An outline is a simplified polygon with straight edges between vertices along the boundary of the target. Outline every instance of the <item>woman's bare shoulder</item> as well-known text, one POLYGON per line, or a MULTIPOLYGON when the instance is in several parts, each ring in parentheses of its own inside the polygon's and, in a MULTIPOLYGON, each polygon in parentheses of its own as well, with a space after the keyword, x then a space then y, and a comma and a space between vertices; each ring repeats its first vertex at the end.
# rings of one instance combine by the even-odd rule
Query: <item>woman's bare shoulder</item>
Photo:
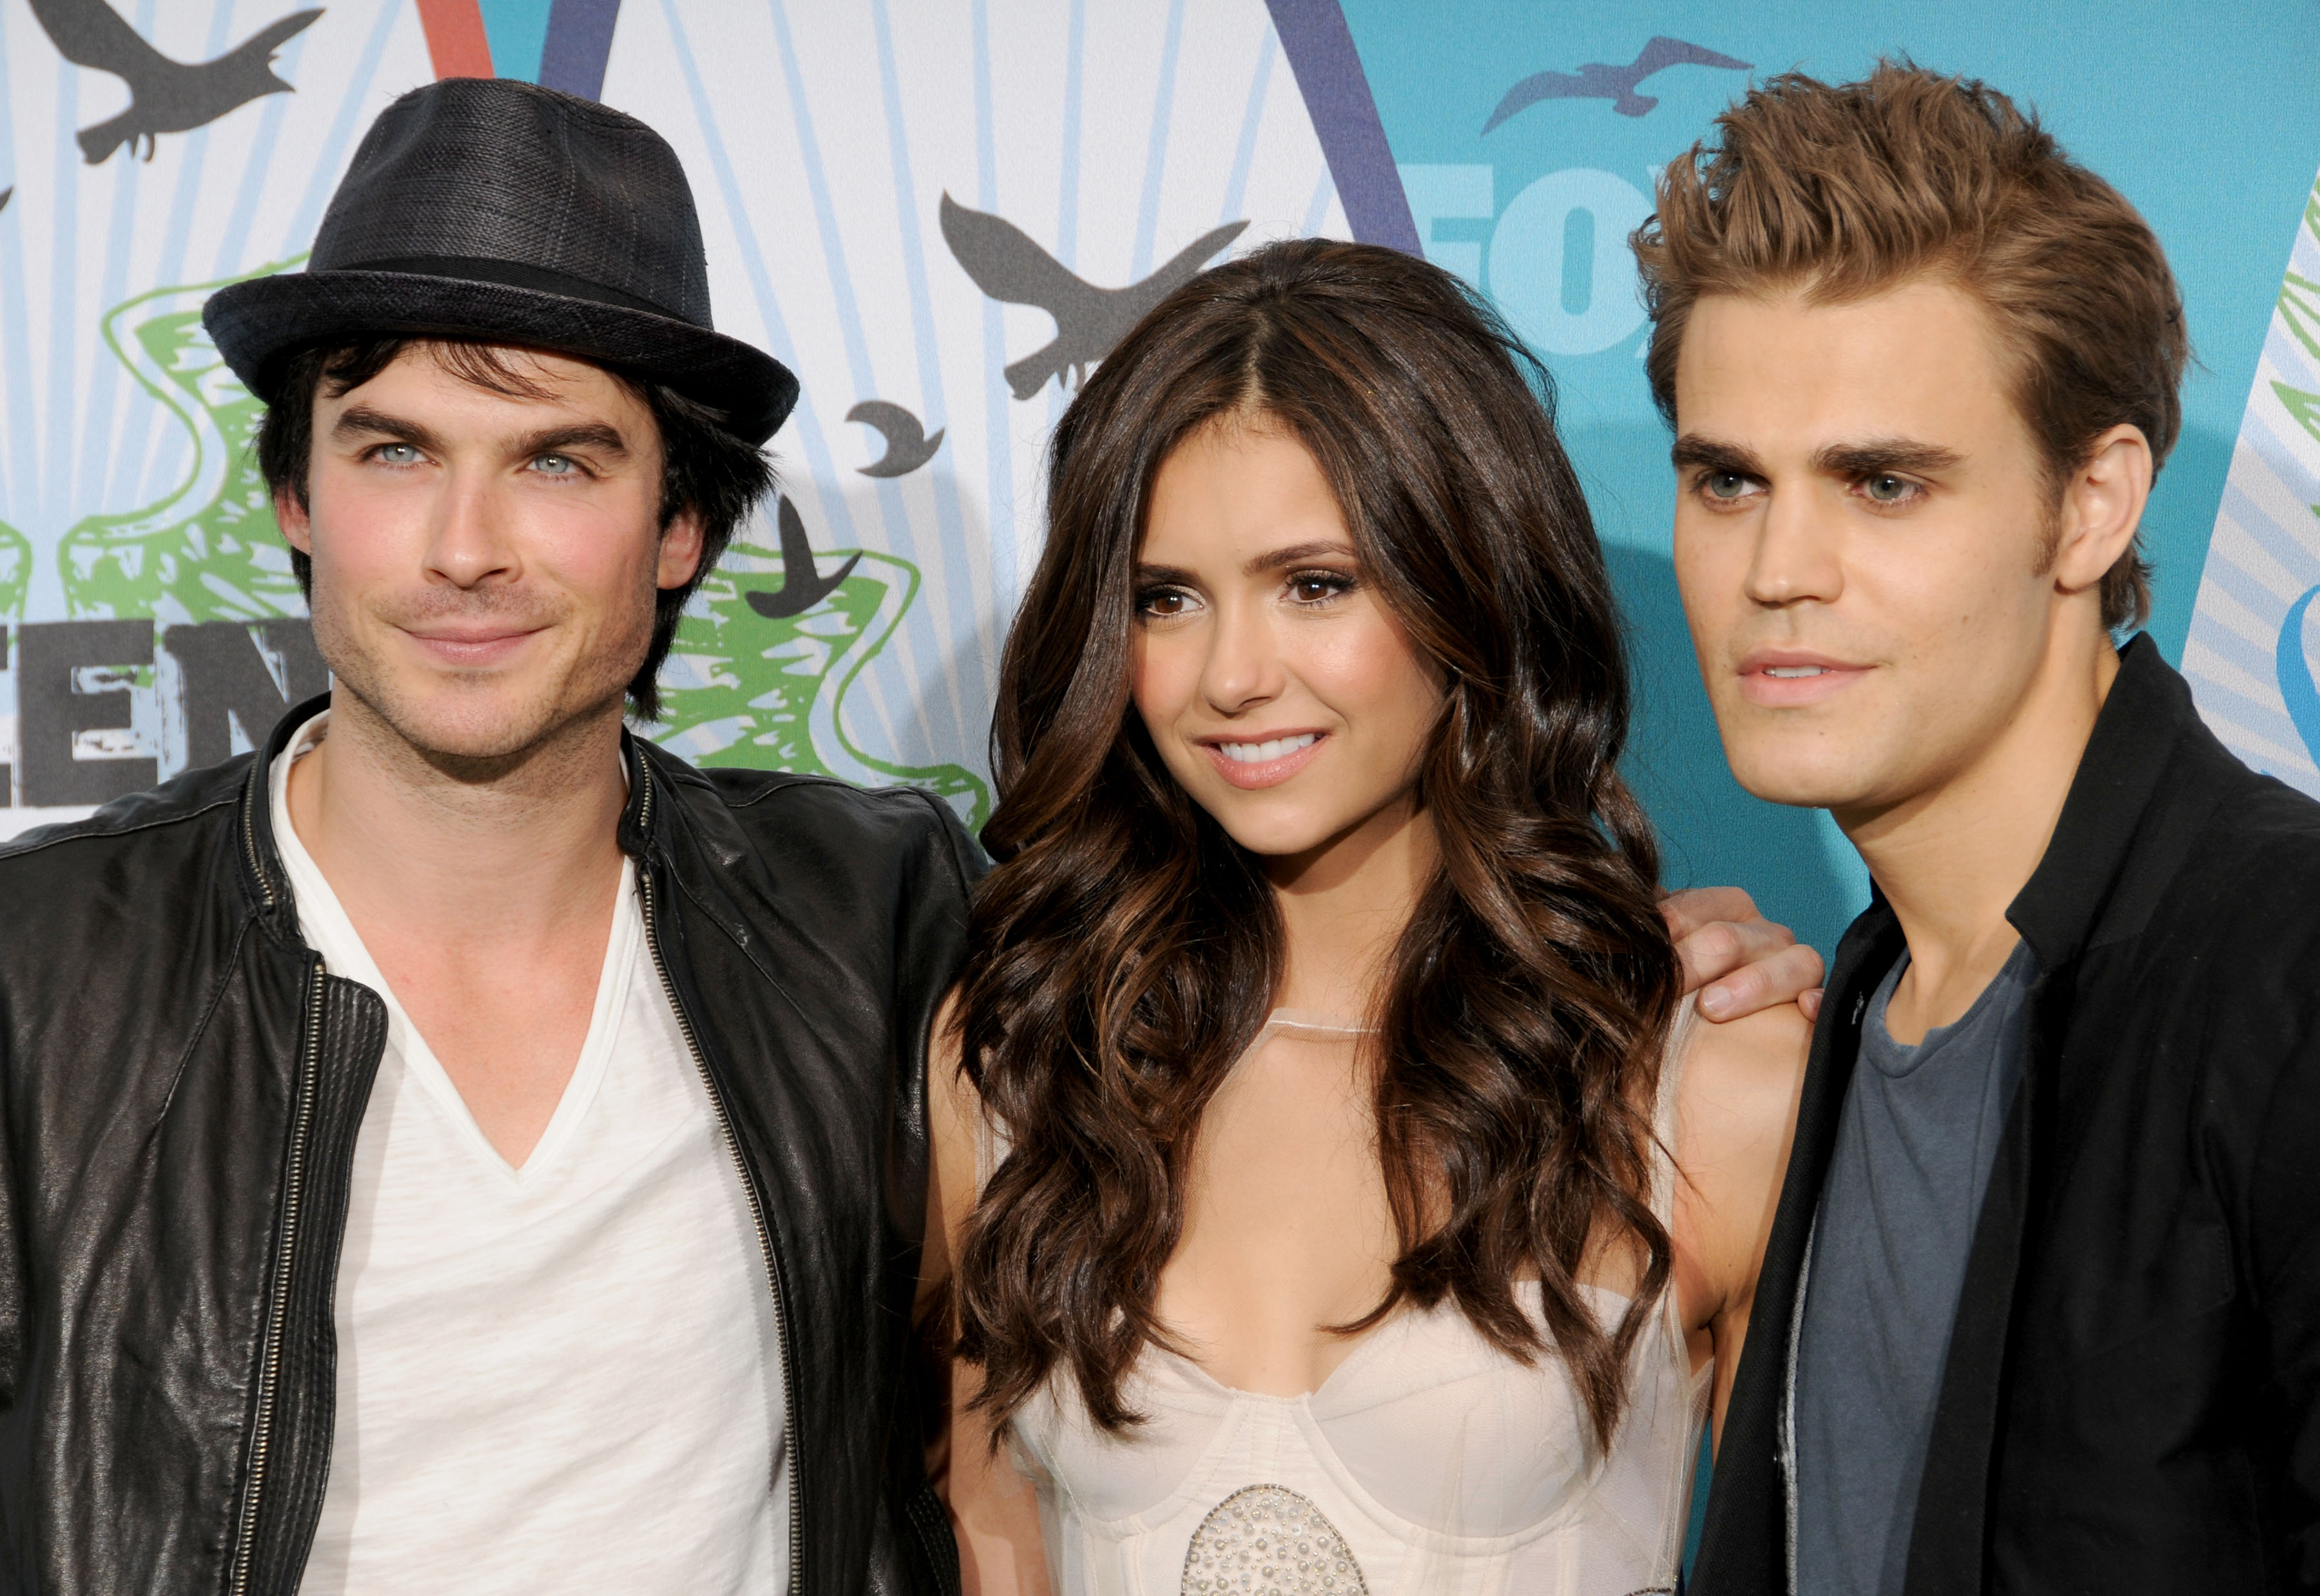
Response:
POLYGON ((1783 1177, 1813 1027, 1793 1002, 1720 1024, 1698 1023, 1693 1026, 1678 1089, 1678 1161, 1691 1182, 1746 1209, 1757 1205, 1747 1199, 1776 1194, 1783 1177))
POLYGON ((945 1114, 972 1113, 977 1105, 974 1087, 962 1071, 962 1040, 957 1026, 960 993, 956 986, 943 998, 933 1020, 927 1052, 928 1083, 930 1110, 938 1119, 945 1114))
POLYGON ((929 1120, 932 1147, 931 1213, 946 1236, 954 1239, 976 1200, 981 1103, 975 1086, 962 1069, 961 1038, 956 1024, 958 995, 955 988, 938 1011, 927 1050, 929 1120))

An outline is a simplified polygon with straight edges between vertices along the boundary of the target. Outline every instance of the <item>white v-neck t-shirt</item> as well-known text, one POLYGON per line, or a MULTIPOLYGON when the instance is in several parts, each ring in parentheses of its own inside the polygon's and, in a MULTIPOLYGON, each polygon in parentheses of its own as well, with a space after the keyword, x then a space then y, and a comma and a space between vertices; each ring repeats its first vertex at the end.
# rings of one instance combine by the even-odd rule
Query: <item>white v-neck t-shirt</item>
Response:
POLYGON ((416 1592, 766 1593, 786 1587, 789 1555, 789 1484, 778 1325, 761 1242, 721 1127, 648 950, 630 864, 623 880, 586 1039, 566 1092, 539 1141, 519 1169, 499 1156, 391 990, 291 823, 286 800, 289 766, 324 735, 327 715, 304 726, 271 770, 274 826, 306 938, 333 975, 361 983, 385 1000, 389 1034, 358 1138, 336 1293, 336 1418, 324 1502, 301 1588, 305 1596, 416 1592))

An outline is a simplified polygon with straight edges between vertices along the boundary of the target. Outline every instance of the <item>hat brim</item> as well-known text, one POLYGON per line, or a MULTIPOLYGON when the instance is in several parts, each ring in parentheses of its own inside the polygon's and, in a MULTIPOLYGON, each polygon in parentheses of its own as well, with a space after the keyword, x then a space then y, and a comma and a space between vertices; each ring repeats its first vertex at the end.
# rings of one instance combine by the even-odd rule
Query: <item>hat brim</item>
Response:
POLYGON ((382 336, 478 338, 563 353, 640 373, 724 413, 726 431, 754 445, 762 445, 788 416, 799 394, 798 380, 780 361, 745 342, 672 317, 547 292, 481 281, 388 271, 322 271, 276 274, 230 285, 209 298, 203 322, 230 367, 251 392, 271 404, 278 357, 296 348, 335 340, 382 336))

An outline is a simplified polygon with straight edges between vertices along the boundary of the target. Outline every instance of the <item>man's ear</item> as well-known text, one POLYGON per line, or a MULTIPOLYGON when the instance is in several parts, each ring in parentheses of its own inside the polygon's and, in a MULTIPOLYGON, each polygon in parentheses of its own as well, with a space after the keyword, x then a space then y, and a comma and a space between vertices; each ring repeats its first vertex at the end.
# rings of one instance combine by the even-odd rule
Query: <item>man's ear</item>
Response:
POLYGON ((674 518, 663 532, 659 542, 657 588, 667 590, 682 587, 692 579, 699 567, 705 541, 701 517, 696 508, 688 506, 674 518))
POLYGON ((313 552, 310 512, 292 487, 285 485, 276 489, 273 494, 273 506, 276 521, 285 539, 294 549, 311 557, 313 552))
POLYGON ((2060 522, 2052 567, 2057 586, 2068 594, 2092 589, 2131 548, 2151 491, 2155 471, 2149 442, 2138 426, 2121 423, 2098 437, 2088 458, 2067 482, 2059 508, 2060 522))

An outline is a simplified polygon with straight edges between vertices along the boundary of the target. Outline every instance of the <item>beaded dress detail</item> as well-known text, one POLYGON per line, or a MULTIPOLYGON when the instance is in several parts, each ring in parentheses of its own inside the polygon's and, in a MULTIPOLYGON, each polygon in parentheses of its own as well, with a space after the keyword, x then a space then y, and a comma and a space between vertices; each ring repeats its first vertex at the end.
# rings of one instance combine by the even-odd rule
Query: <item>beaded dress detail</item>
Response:
POLYGON ((1238 1490, 1216 1507, 1195 1532, 1187 1554, 1182 1588, 1184 1596, 1366 1596, 1366 1586, 1341 1536, 1311 1502, 1295 1492, 1275 1485, 1256 1485, 1238 1490))
MULTIPOLYGON (((1067 1374, 1059 1374, 1014 1416, 1008 1437, 1018 1465, 1037 1486, 1050 1573, 1063 1596, 1634 1596, 1675 1591, 1691 1482, 1712 1371, 1692 1369, 1672 1292, 1635 1345, 1627 1410, 1608 1451, 1595 1446, 1563 1365, 1551 1356, 1526 1367, 1485 1340, 1453 1305, 1399 1310, 1363 1337, 1316 1391, 1291 1398, 1228 1388, 1185 1357, 1147 1347, 1122 1393, 1149 1421, 1120 1437, 1096 1429, 1067 1374)), ((1363 1031, 1322 1016, 1277 1011, 1250 1047, 1355 1047, 1363 1031)), ((1656 1117, 1662 1143, 1673 1145, 1673 1084, 1694 1019, 1687 1002, 1671 1035, 1656 1117)), ((1609 1291, 1584 1287, 1607 1328, 1618 1324, 1627 1300, 1609 1291)), ((1664 1223, 1670 1215, 1673 1171, 1659 1158, 1651 1202, 1664 1223)))

